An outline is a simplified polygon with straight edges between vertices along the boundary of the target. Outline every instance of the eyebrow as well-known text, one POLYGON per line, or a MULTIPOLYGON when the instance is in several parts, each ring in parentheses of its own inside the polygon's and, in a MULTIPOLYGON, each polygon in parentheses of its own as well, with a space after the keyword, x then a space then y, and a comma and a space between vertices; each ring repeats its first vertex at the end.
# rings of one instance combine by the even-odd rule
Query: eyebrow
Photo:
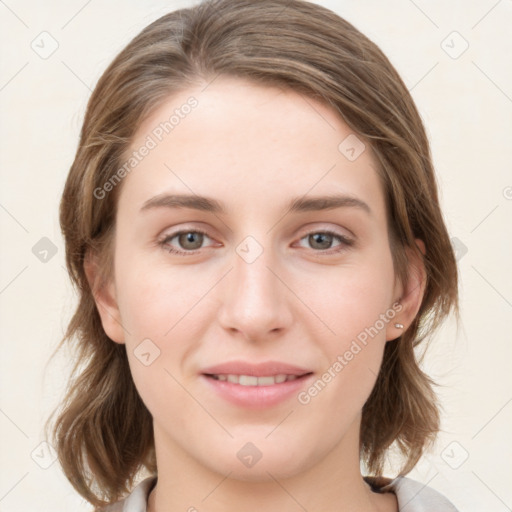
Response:
MULTIPOLYGON (((208 197, 195 195, 179 194, 160 194, 145 201, 140 212, 156 208, 187 208, 219 214, 225 214, 226 210, 220 201, 208 197)), ((291 212, 303 212, 329 210, 344 207, 354 207, 362 210, 371 215, 371 210, 367 203, 353 196, 347 195, 324 195, 326 196, 308 197, 301 197, 293 199, 288 203, 287 210, 291 212)))

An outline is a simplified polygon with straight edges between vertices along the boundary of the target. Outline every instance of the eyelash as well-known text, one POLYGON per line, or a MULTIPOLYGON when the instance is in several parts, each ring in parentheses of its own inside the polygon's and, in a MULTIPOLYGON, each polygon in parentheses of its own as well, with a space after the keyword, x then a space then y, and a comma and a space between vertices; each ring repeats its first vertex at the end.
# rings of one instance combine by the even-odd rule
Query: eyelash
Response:
MULTIPOLYGON (((354 245, 354 241, 332 230, 327 229, 325 230, 311 231, 299 239, 301 240, 313 234, 326 234, 332 236, 341 242, 337 249, 313 250, 320 255, 328 255, 340 253, 350 247, 354 245)), ((178 250, 169 246, 168 242, 177 236, 189 233, 200 233, 210 238, 206 232, 200 229, 192 229, 188 230, 182 230, 167 235, 157 243, 169 253, 184 256, 196 254, 200 249, 189 251, 178 250)))

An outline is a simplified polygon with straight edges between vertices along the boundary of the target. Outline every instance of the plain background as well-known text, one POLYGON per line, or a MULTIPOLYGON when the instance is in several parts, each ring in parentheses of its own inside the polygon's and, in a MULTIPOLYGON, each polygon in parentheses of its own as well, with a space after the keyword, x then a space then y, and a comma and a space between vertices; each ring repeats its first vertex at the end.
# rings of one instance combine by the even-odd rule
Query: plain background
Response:
MULTIPOLYGON (((443 210, 459 258, 462 319, 459 329, 451 321, 434 340, 424 365, 437 381, 443 406, 443 430, 434 449, 409 476, 443 492, 462 511, 506 511, 512 509, 512 452, 510 438, 512 419, 511 335, 512 315, 511 241, 512 199, 512 38, 512 0, 480 0, 476 1, 376 0, 349 1, 323 0, 318 2, 343 16, 379 45, 397 68, 414 97, 429 133, 440 185, 443 210)), ((50 354, 60 339, 76 302, 64 266, 64 249, 58 222, 58 203, 67 172, 72 163, 87 99, 99 76, 114 57, 143 27, 170 10, 191 5, 191 1, 136 0, 27 2, 10 0, 0 1, 2 51, 0 69, 0 161, 1 165, 0 218, 2 249, 0 279, 1 325, 1 377, 0 422, 2 465, 0 472, 0 511, 91 511, 68 483, 43 438, 43 422, 62 397, 70 365, 65 352, 47 365, 50 354), (48 56, 53 44, 59 47, 48 56)))

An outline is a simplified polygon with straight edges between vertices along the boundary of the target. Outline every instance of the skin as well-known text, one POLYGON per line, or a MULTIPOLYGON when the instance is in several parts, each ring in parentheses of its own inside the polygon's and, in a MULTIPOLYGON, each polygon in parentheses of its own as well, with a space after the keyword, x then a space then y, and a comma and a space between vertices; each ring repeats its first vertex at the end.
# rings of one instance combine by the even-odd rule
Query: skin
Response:
MULTIPOLYGON (((410 324, 417 312, 423 291, 421 267, 411 261, 411 279, 403 285, 396 278, 389 244, 383 190, 369 146, 355 161, 349 161, 337 148, 352 131, 333 109, 295 92, 220 76, 207 87, 192 88, 168 98, 140 125, 130 150, 139 148, 153 129, 193 94, 199 104, 123 179, 117 214, 113 279, 95 295, 105 331, 114 342, 125 344, 135 385, 153 417, 159 481, 150 496, 149 511, 183 510, 216 511, 397 511, 395 494, 374 494, 361 477, 358 448, 361 410, 375 383, 385 345, 402 334, 394 323, 410 324), (347 349, 360 332, 372 325, 401 298, 402 310, 305 406, 294 397, 266 410, 252 410, 233 405, 213 393, 199 376, 201 368, 231 360, 260 361, 277 360, 311 369, 318 379, 347 349), (204 195, 222 202, 227 212, 218 214, 186 208, 156 208, 140 211, 145 201, 163 192, 204 195), (371 212, 350 205, 325 211, 287 212, 286 207, 291 198, 343 193, 366 202, 371 212), (184 256, 169 253, 169 247, 189 252, 197 245, 175 237, 160 246, 158 242, 179 230, 199 229, 208 232, 198 250, 184 256), (142 364, 133 351, 148 337, 161 353, 149 366, 142 364), (235 249, 250 234, 264 251, 250 264, 235 249), (249 441, 263 454, 251 469, 240 462, 236 453, 249 441), (326 249, 307 235, 332 230, 354 242, 350 246, 334 237, 326 249)), ((91 283, 98 277, 93 258, 85 267, 91 283)))

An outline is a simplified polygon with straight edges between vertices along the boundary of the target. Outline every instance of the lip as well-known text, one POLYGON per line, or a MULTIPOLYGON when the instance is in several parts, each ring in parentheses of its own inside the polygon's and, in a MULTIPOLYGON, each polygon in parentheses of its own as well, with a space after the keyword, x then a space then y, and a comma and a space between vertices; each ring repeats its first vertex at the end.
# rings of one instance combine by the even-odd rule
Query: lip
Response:
POLYGON ((255 364, 242 361, 232 361, 202 369, 200 377, 207 386, 223 399, 237 406, 254 409, 268 408, 279 404, 296 395, 309 379, 313 376, 313 372, 306 368, 276 361, 268 361, 255 364), (294 380, 274 384, 266 386, 246 386, 236 383, 214 379, 211 375, 219 374, 230 374, 254 376, 258 377, 281 374, 295 376, 294 380))
POLYGON ((260 376, 284 374, 300 376, 311 372, 311 370, 286 363, 275 361, 268 361, 255 364, 242 361, 231 361, 206 368, 201 371, 202 374, 231 374, 255 376, 260 377, 260 376))

